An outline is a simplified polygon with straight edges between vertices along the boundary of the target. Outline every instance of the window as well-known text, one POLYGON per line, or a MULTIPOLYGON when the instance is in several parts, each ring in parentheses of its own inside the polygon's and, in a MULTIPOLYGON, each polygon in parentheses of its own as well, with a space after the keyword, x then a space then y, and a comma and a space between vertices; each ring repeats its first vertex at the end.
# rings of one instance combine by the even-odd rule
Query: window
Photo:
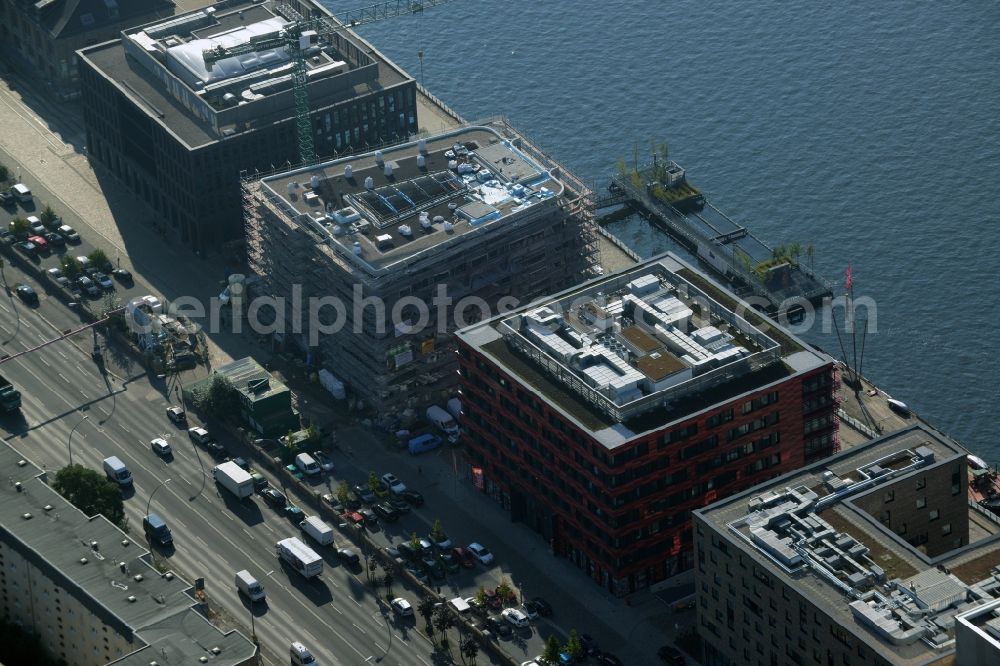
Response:
POLYGON ((925 488, 926 486, 926 478, 924 477, 920 477, 922 478, 917 479, 916 486, 916 490, 921 490, 925 488))
POLYGON ((929 521, 934 521, 938 519, 939 517, 939 511, 937 510, 931 510, 929 513, 929 521))
POLYGON ((942 526, 941 531, 942 535, 950 535, 952 531, 952 529, 951 524, 946 524, 942 526))
POLYGON ((886 490, 883 496, 883 503, 891 503, 894 499, 894 490, 886 490))
POLYGON ((916 508, 920 509, 926 507, 926 496, 922 497, 921 497, 916 500, 916 508))

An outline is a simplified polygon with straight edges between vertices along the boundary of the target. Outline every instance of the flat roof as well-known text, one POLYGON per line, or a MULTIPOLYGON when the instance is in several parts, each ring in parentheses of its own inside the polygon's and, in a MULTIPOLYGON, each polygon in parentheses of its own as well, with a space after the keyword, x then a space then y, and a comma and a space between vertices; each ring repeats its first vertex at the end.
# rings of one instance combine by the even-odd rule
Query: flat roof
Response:
MULTIPOLYGON (((619 272, 591 281, 461 330, 456 334, 510 374, 519 378, 541 397, 610 449, 642 433, 657 429, 793 375, 814 370, 833 360, 777 328, 778 324, 755 315, 752 323, 713 297, 724 289, 671 253, 665 254, 619 272)), ((730 303, 750 307, 729 293, 730 303)))
MULTIPOLYGON (((128 29, 119 38, 79 50, 77 55, 91 64, 140 109, 190 148, 200 147, 234 134, 295 117, 291 96, 291 60, 282 46, 205 63, 203 52, 217 46, 231 47, 272 36, 288 21, 274 10, 272 4, 245 0, 214 5, 128 29), (271 96, 284 95, 280 100, 271 96)), ((310 103, 315 110, 411 81, 409 76, 356 34, 342 27, 332 41, 311 47, 306 64, 309 77, 310 103), (369 62, 375 67, 373 76, 349 75, 369 62)), ((313 14, 339 26, 335 17, 323 5, 312 2, 313 14)))
MULTIPOLYGON (((46 483, 46 474, 5 441, 0 446, 0 469, 9 480, 0 489, 0 542, 17 552, 36 567, 58 587, 77 599, 81 604, 129 639, 146 628, 158 626, 174 617, 185 616, 195 603, 189 595, 191 585, 171 572, 163 575, 149 564, 149 551, 101 515, 89 517, 72 505, 46 483)), ((238 634, 230 640, 234 659, 222 662, 236 664, 254 654, 254 645, 238 634)), ((210 645, 188 655, 211 657, 210 645)), ((183 635, 173 635, 170 641, 183 641, 183 635)), ((209 624, 215 635, 221 640, 221 634, 209 624)))
POLYGON ((262 178, 261 185, 287 218, 302 225, 370 270, 384 269, 433 248, 477 234, 485 234, 538 207, 556 207, 565 188, 561 180, 490 127, 471 126, 377 151, 372 151, 262 178))
POLYGON ((931 559, 878 523, 878 519, 853 503, 852 498, 877 491, 882 483, 893 484, 925 469, 966 460, 967 452, 960 444, 919 423, 784 475, 694 512, 697 517, 709 524, 757 564, 777 576, 858 637, 881 652, 892 654, 896 663, 921 664, 953 647, 943 632, 951 631, 953 616, 968 609, 966 588, 977 588, 977 596, 1000 596, 1000 582, 992 576, 981 582, 962 580, 956 569, 991 552, 994 564, 1000 561, 1000 535, 995 535, 931 559), (930 610, 910 614, 913 625, 892 620, 891 608, 906 608, 913 603, 930 610), (884 633, 905 644, 892 644, 880 636, 884 633), (789 539, 783 536, 790 527, 798 537, 789 539), (810 560, 802 559, 802 551, 810 553, 810 560))

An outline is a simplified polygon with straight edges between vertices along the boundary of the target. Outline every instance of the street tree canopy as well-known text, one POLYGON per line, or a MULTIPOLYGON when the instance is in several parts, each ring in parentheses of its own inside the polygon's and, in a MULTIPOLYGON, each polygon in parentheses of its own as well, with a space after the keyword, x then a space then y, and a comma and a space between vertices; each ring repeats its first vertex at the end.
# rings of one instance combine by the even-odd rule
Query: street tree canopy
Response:
POLYGON ((65 466, 57 472, 52 487, 71 503, 88 516, 102 514, 110 521, 123 528, 125 524, 125 515, 123 501, 120 487, 98 472, 78 464, 65 466))

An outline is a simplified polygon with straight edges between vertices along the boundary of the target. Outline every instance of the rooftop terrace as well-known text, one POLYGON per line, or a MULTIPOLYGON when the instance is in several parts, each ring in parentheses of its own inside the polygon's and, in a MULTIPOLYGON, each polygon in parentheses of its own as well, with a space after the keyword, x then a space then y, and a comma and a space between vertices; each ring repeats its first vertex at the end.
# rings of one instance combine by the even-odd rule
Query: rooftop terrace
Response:
POLYGON ((932 559, 886 529, 851 500, 868 492, 878 492, 881 484, 898 481, 920 470, 966 460, 964 448, 921 425, 901 430, 702 509, 695 514, 729 536, 763 568, 783 578, 842 625, 894 656, 894 663, 923 663, 953 646, 955 616, 1000 595, 1000 569, 977 581, 965 581, 954 571, 962 562, 981 559, 985 553, 992 553, 995 568, 1000 542, 996 535, 932 559))
POLYGON ((480 349, 513 374, 521 377, 542 395, 611 446, 645 430, 656 428, 798 372, 818 367, 829 360, 782 332, 777 341, 761 317, 753 315, 756 325, 742 315, 745 305, 733 300, 734 308, 724 306, 702 287, 712 285, 688 266, 669 254, 626 271, 594 281, 460 331, 460 337, 480 349))
POLYGON ((522 219, 523 212, 560 204, 557 197, 565 191, 561 180, 490 127, 466 127, 446 134, 263 178, 262 190, 286 217, 302 224, 354 264, 374 273, 444 244, 456 244, 522 219))

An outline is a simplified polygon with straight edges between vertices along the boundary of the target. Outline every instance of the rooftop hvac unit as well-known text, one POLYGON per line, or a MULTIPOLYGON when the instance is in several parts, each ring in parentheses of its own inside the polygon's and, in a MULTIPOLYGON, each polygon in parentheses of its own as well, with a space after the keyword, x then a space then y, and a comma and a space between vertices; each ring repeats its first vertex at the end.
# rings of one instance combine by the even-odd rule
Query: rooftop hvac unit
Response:
POLYGON ((418 142, 418 152, 422 155, 426 155, 427 151, 426 139, 420 139, 418 142))
POLYGON ((419 168, 425 168, 426 164, 426 159, 424 154, 418 154, 416 159, 416 163, 419 168))
POLYGON ((393 173, 393 168, 392 163, 385 163, 384 168, 384 175, 387 177, 391 177, 393 173))
POLYGON ((430 230, 432 228, 432 224, 429 217, 426 213, 421 213, 419 220, 422 228, 426 230, 430 230))
POLYGON ((293 182, 289 182, 287 185, 287 194, 290 195, 294 194, 294 192, 297 186, 297 184, 293 182))
POLYGON ((409 237, 412 236, 412 230, 409 225, 403 224, 398 227, 399 234, 405 237, 409 237))
POLYGON ((353 172, 352 166, 350 164, 346 164, 344 168, 344 177, 348 179, 352 178, 353 172))
POLYGON ((365 188, 369 190, 373 190, 374 188, 374 181, 372 177, 368 176, 365 180, 365 188))
POLYGON ((320 183, 320 179, 318 175, 312 175, 310 179, 310 185, 312 189, 316 189, 320 183))
POLYGON ((450 232, 454 230, 454 225, 450 222, 444 222, 443 226, 443 230, 446 232, 450 232))
POLYGON ((383 164, 383 155, 381 151, 380 150, 376 150, 374 154, 374 156, 376 164, 381 165, 383 164))
POLYGON ((355 241, 352 248, 353 254, 357 256, 362 256, 362 248, 360 242, 355 241))
POLYGON ((433 218, 433 222, 436 224, 444 223, 446 219, 442 216, 438 215, 433 218))

